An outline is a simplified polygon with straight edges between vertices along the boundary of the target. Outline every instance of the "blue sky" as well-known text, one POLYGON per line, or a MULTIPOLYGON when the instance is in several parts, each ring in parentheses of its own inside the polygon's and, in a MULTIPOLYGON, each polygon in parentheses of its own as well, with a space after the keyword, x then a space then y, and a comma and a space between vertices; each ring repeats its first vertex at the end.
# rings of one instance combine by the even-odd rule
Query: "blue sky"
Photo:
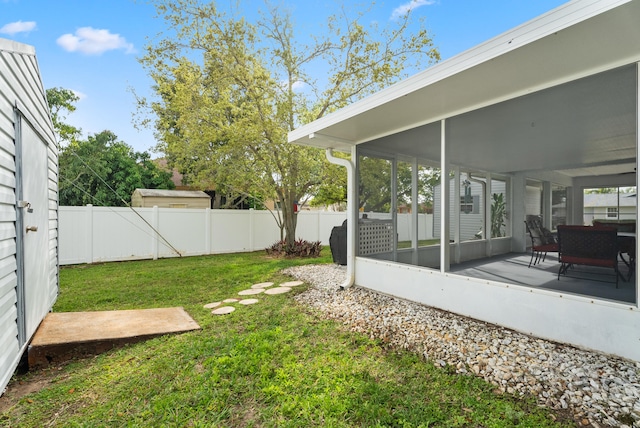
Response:
MULTIPOLYGON (((155 17, 155 9, 143 0, 0 0, 0 37, 35 46, 44 88, 59 87, 73 90, 81 97, 76 112, 67 117, 66 122, 82 129, 85 134, 94 134, 106 129, 113 131, 118 137, 138 151, 150 151, 153 158, 162 155, 151 151, 156 143, 151 130, 138 131, 133 127, 132 118, 135 108, 135 100, 130 88, 142 95, 149 95, 152 82, 137 60, 149 38, 164 30, 163 21, 155 17)), ((565 0, 384 0, 373 5, 369 17, 382 25, 396 14, 409 7, 419 16, 424 18, 443 59, 447 59, 563 4, 565 0)), ((314 28, 325 22, 326 16, 338 10, 340 4, 355 8, 368 2, 345 0, 279 0, 271 3, 283 4, 292 12, 296 33, 303 37, 314 28)), ((262 0, 239 1, 239 11, 246 11, 247 20, 252 20, 257 9, 264 4, 262 0)), ((217 5, 224 7, 237 4, 235 0, 220 0, 217 5)))

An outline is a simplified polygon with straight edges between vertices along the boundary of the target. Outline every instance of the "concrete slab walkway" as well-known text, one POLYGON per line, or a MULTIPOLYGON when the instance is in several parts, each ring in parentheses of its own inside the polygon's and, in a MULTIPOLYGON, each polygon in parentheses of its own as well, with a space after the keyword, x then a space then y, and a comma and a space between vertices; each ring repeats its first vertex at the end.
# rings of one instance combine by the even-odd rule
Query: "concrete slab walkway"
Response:
POLYGON ((200 329, 200 327, 182 307, 153 309, 88 312, 49 313, 38 328, 28 350, 28 359, 29 367, 38 367, 79 355, 93 355, 113 348, 119 345, 137 342, 165 334, 178 333, 200 329))

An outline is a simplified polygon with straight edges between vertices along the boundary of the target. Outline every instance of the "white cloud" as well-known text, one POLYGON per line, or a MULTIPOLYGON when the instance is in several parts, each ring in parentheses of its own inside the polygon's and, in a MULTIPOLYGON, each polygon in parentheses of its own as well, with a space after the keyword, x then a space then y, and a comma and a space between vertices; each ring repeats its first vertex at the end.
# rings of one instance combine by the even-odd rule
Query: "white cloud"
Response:
MULTIPOLYGON (((292 83, 291 87, 294 92, 298 92, 303 90, 303 89, 306 85, 306 83, 302 81, 297 80, 292 83)), ((280 80, 280 85, 283 90, 287 90, 288 88, 288 82, 284 80, 282 80, 281 82, 280 80)))
POLYGON ((87 95, 85 93, 75 90, 72 89, 73 94, 77 96, 80 101, 87 98, 87 95))
POLYGON ((293 83, 292 88, 294 92, 297 91, 301 91, 306 85, 304 82, 300 81, 297 81, 293 83))
POLYGON ((9 23, 5 25, 0 28, 0 33, 5 34, 14 35, 18 33, 28 33, 36 28, 36 21, 29 21, 25 22, 21 21, 16 21, 18 22, 9 23))
POLYGON ((391 15, 391 19, 396 19, 419 7, 424 6, 432 5, 436 3, 436 0, 410 0, 409 2, 402 5, 393 10, 391 15))
POLYGON ((75 34, 64 34, 57 39, 57 43, 64 49, 70 52, 79 52, 91 55, 99 55, 106 51, 120 49, 124 49, 126 53, 136 53, 133 44, 127 42, 126 39, 118 34, 113 34, 104 29, 95 29, 91 27, 82 27, 77 30, 75 34))

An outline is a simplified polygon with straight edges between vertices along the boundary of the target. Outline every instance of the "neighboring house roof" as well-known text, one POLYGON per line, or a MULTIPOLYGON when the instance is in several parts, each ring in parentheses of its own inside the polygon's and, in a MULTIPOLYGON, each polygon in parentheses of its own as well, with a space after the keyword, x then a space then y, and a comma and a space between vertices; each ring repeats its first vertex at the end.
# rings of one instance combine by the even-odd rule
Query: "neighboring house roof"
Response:
POLYGON ((176 187, 183 185, 183 175, 175 168, 172 169, 168 167, 168 163, 166 158, 157 158, 152 161, 160 168, 164 170, 172 173, 171 179, 176 187))
POLYGON ((157 189, 137 189, 133 192, 139 194, 144 197, 161 197, 174 198, 178 197, 185 198, 205 198, 210 199, 209 195, 202 191, 171 190, 157 189))
POLYGON ((618 194, 613 193, 611 194, 584 194, 584 207, 606 207, 627 206, 634 207, 636 206, 637 198, 635 193, 625 194, 621 193, 618 200, 618 194))

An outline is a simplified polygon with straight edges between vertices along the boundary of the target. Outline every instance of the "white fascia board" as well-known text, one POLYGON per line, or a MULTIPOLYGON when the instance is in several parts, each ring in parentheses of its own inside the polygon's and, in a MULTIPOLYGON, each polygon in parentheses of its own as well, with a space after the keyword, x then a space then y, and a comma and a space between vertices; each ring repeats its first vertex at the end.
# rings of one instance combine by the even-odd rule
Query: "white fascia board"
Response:
POLYGON ((29 55, 35 55, 35 47, 33 46, 7 39, 0 38, 0 51, 29 55))
MULTIPOLYGON (((634 0, 573 0, 557 8, 462 53, 435 65, 417 74, 329 115, 289 132, 288 141, 292 143, 344 150, 348 148, 347 139, 337 134, 332 141, 329 133, 322 133, 324 129, 357 116, 455 75, 522 47, 593 17, 625 4, 634 0), (309 138, 313 134, 326 135, 327 138, 313 140, 309 138)), ((352 141, 354 145, 365 141, 352 141)))

